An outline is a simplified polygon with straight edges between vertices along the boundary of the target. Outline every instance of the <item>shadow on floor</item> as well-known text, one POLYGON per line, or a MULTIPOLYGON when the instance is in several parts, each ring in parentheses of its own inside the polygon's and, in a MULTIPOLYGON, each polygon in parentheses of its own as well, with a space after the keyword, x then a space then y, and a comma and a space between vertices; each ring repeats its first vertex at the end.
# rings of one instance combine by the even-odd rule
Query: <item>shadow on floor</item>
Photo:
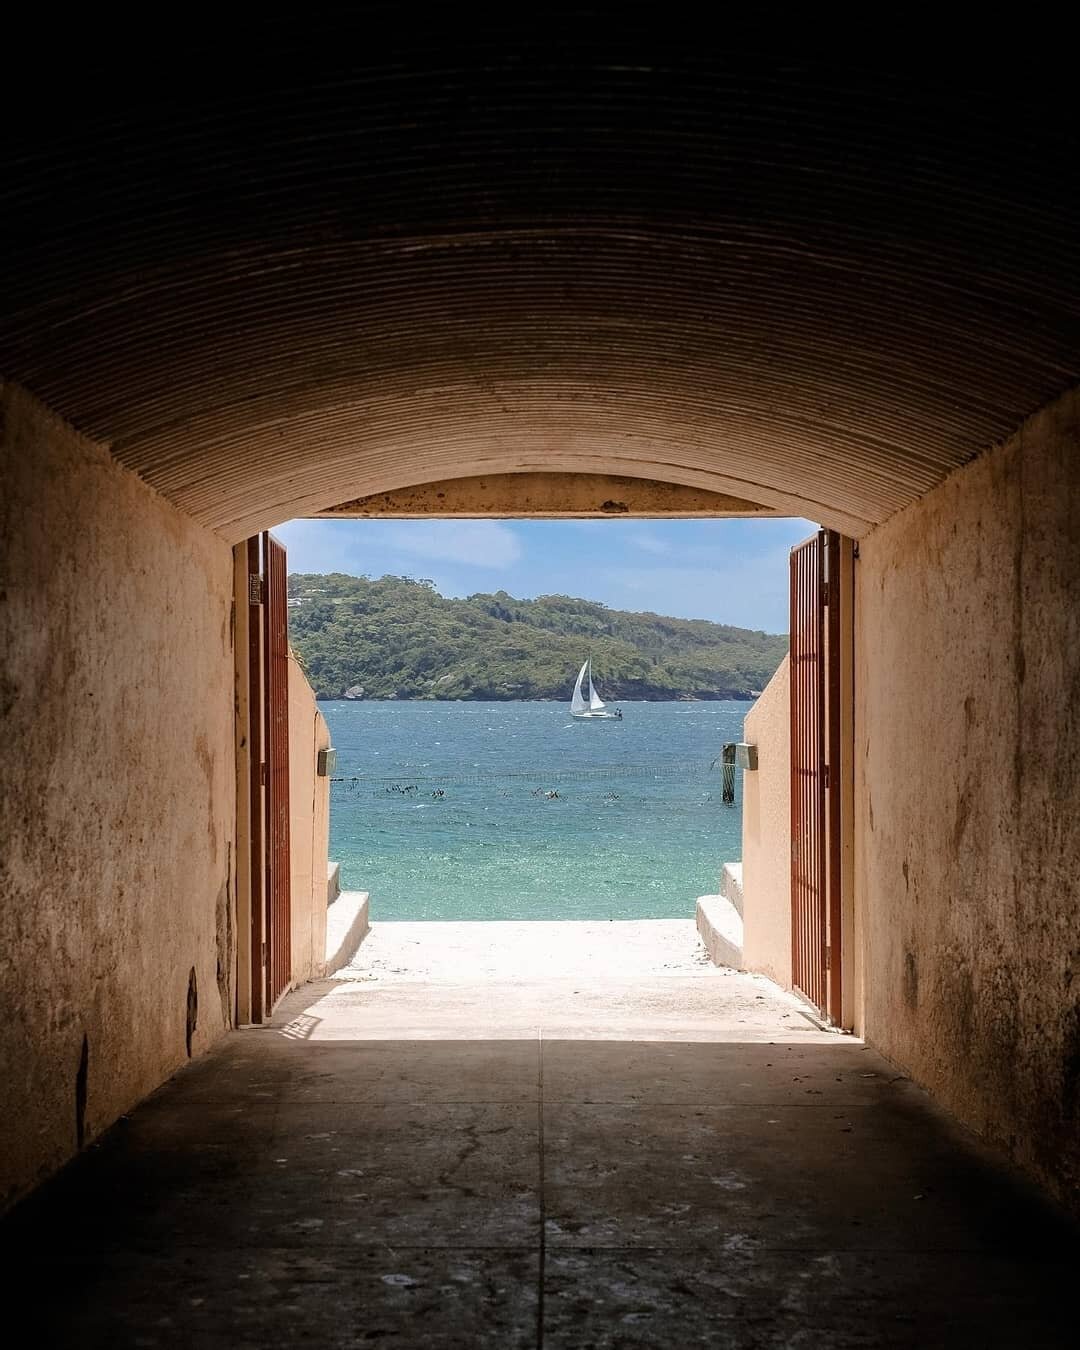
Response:
POLYGON ((4 1264, 14 1290, 49 1287, 34 1307, 35 1343, 54 1347, 339 1347, 911 1346, 1054 1347, 1076 1345, 1075 1277, 1080 1261, 1077 1230, 861 1044, 845 1040, 758 1042, 547 1038, 318 1040, 316 1013, 303 1011, 284 1026, 236 1033, 181 1072, 1 1224, 4 1264))

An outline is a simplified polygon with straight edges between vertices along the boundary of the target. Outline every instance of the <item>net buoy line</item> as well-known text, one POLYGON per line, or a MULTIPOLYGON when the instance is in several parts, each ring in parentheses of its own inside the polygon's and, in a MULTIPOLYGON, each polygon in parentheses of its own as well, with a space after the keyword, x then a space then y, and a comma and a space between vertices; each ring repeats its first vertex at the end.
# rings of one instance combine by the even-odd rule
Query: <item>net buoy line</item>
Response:
MULTIPOLYGON (((563 788, 505 788, 491 792, 485 800, 504 804, 509 811, 524 803, 548 802, 581 804, 587 802, 603 807, 646 807, 655 815, 670 813, 683 816, 689 810, 710 808, 723 802, 719 791, 702 791, 670 801, 662 801, 632 791, 614 792, 577 792, 563 788)), ((387 806, 430 805, 437 802, 473 809, 478 807, 476 799, 464 798, 449 789, 418 789, 414 792, 393 792, 389 789, 361 789, 354 784, 333 795, 333 810, 370 810, 368 803, 382 803, 387 806)))
POLYGON ((380 774, 357 774, 330 777, 331 784, 355 784, 392 787, 396 784, 402 791, 406 786, 460 784, 481 786, 503 782, 520 783, 538 783, 581 782, 629 778, 691 778, 706 775, 717 770, 718 762, 689 761, 655 765, 611 765, 546 770, 495 770, 455 769, 434 773, 428 769, 418 772, 407 770, 392 775, 380 774))

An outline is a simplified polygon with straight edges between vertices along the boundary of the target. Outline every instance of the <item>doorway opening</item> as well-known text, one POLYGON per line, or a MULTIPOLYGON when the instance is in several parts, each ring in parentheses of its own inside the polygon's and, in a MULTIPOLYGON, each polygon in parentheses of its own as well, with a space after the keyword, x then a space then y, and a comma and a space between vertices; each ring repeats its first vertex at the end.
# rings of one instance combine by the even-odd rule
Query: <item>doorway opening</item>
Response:
MULTIPOLYGON (((674 923, 696 949, 695 903, 725 889, 722 872, 742 854, 742 784, 728 801, 722 749, 743 740, 745 715, 788 655, 788 552, 811 524, 792 520, 670 520, 654 517, 595 521, 504 519, 296 521, 276 531, 289 550, 288 613, 292 648, 328 728, 335 761, 329 777, 330 850, 344 891, 368 893, 372 920, 384 923, 674 923), (597 703, 615 716, 575 719, 570 701, 578 670, 587 660, 597 703)), ((791 983, 839 1025, 844 1011, 795 979, 791 983)))

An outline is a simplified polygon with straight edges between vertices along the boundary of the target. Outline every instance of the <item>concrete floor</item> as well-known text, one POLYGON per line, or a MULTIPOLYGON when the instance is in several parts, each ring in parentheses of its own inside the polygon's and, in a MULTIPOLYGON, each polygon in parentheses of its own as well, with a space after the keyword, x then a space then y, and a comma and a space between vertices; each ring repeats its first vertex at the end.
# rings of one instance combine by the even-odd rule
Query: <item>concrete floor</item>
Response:
POLYGON ((1078 1232, 929 1104, 926 1097, 859 1042, 820 1030, 799 1004, 764 981, 708 967, 689 922, 650 931, 647 925, 379 925, 340 978, 292 994, 271 1028, 239 1032, 184 1070, 1 1225, 9 1309, 31 1310, 35 1344, 59 1347, 493 1347, 1070 1347, 1076 1344, 1075 1277, 1080 1265, 1078 1232))

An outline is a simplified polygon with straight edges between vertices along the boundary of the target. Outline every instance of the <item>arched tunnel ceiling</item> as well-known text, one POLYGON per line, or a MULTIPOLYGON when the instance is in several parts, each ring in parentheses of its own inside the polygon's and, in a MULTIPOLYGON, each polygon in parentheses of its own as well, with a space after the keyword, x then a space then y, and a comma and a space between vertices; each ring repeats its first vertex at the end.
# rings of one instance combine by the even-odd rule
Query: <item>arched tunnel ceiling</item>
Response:
POLYGON ((174 33, 150 64, 114 57, 99 24, 51 43, 49 97, 38 91, 2 192, 8 269, 0 328, 0 367, 187 511, 232 540, 284 519, 373 493, 461 475, 565 469, 657 479, 724 492, 860 533, 918 496, 1080 377, 1080 266, 1077 251, 1077 121, 1051 64, 1031 70, 940 53, 933 67, 897 52, 850 61, 811 46, 661 35, 595 10, 447 28, 363 6, 353 29, 274 23, 184 49, 174 33))

